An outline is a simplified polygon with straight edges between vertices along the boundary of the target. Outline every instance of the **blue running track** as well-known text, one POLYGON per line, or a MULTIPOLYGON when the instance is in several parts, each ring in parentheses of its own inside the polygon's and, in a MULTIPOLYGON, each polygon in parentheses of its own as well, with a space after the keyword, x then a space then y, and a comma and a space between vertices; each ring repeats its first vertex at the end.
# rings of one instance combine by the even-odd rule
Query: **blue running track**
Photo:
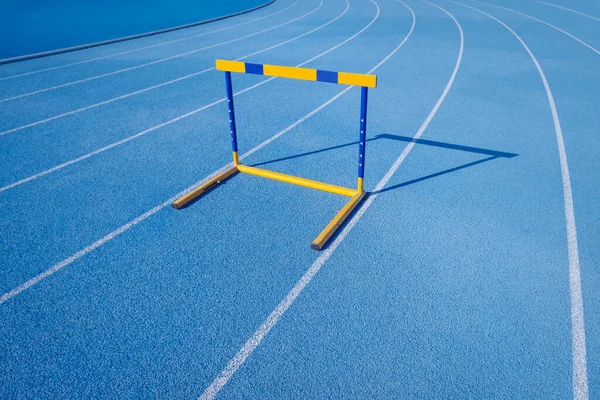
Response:
MULTIPOLYGON (((278 0, 270 6, 231 19, 151 37, 0 66, 0 398, 341 398, 600 399, 600 135, 600 4, 591 0, 455 0, 278 0), (237 175, 182 211, 170 209, 171 202, 231 163, 224 76, 213 69, 216 58, 378 75, 378 88, 370 90, 365 183, 369 196, 323 251, 315 253, 308 245, 344 204, 343 197, 246 175, 237 175)), ((233 74, 240 153, 244 163, 343 186, 355 185, 360 90, 337 85, 233 74)))

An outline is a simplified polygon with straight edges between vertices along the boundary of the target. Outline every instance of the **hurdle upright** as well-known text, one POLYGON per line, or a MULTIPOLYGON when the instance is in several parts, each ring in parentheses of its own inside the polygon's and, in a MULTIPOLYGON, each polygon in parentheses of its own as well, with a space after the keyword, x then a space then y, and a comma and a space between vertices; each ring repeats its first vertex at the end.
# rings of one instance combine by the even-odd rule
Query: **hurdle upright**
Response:
POLYGON ((364 180, 367 116, 368 88, 375 88, 378 78, 374 75, 327 71, 314 69, 251 63, 225 60, 216 60, 216 69, 225 73, 228 112, 232 151, 233 165, 228 169, 172 203, 173 208, 180 209, 228 178, 239 172, 350 197, 349 201, 336 215, 311 244, 312 249, 321 250, 332 236, 352 212, 365 197, 364 180), (357 188, 353 189, 254 167, 239 163, 233 92, 231 72, 255 74, 275 77, 341 84, 361 87, 360 126, 358 153, 358 165, 357 188))

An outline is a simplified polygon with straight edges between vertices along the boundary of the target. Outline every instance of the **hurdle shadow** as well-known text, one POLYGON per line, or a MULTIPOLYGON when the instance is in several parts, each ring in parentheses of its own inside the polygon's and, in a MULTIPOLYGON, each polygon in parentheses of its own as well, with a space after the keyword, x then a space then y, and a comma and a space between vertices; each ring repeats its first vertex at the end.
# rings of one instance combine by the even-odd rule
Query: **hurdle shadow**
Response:
POLYGON ((373 194, 381 193, 397 189, 455 172, 481 164, 494 160, 502 158, 514 158, 519 154, 469 146, 422 139, 415 139, 408 137, 398 135, 382 134, 376 136, 376 138, 403 141, 408 143, 413 142, 416 144, 436 147, 484 155, 489 156, 482 159, 474 161, 418 178, 378 190, 368 193, 373 194))
MULTIPOLYGON (((509 159, 517 156, 519 154, 451 143, 422 139, 416 139, 409 137, 399 135, 385 134, 379 134, 366 140, 367 142, 371 142, 381 140, 394 140, 409 143, 413 142, 417 145, 423 145, 437 147, 451 150, 467 152, 486 156, 484 158, 441 171, 384 188, 378 191, 374 191, 368 192, 363 202, 371 195, 390 191, 462 170, 481 164, 498 159, 505 158, 509 159)), ((355 141, 312 151, 293 155, 254 164, 252 166, 260 166, 327 152, 358 145, 358 141, 355 141)), ((352 212, 344 222, 341 228, 333 236, 322 250, 328 248, 345 226, 361 208, 359 204, 352 212)))
MULTIPOLYGON (((512 158, 518 156, 518 154, 487 149, 424 139, 414 139, 406 136, 386 134, 380 134, 366 140, 367 142, 371 142, 379 140, 391 140, 407 142, 408 143, 413 142, 416 144, 437 147, 490 156, 483 159, 468 163, 420 178, 371 193, 381 193, 396 188, 405 186, 450 173, 496 159, 503 158, 512 158)), ((251 165, 256 167, 308 156, 358 145, 358 141, 347 143, 289 156, 253 164, 251 165)))

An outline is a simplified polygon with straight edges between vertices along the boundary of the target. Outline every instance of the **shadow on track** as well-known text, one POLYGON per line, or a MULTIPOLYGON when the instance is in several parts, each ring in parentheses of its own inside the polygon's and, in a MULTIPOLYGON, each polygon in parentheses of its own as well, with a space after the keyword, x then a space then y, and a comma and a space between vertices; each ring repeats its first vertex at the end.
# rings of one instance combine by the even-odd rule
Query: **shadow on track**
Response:
MULTIPOLYGON (((424 145, 484 155, 489 156, 484 158, 428 175, 378 190, 367 192, 367 195, 363 201, 372 195, 381 193, 397 189, 461 170, 500 158, 514 158, 519 154, 450 143, 421 139, 415 139, 406 136, 387 134, 379 134, 366 140, 369 142, 380 140, 393 140, 406 142, 408 143, 413 142, 417 145, 424 145)), ((358 141, 355 141, 298 154, 254 164, 251 165, 256 167, 280 162, 335 150, 358 145, 358 141)), ((360 204, 346 220, 343 225, 345 225, 360 208, 360 204)), ((333 239, 338 235, 336 234, 331 238, 333 239)), ((327 245, 322 249, 327 249, 327 245)))
MULTIPOLYGON (((383 139, 410 142, 420 145, 424 145, 437 147, 485 155, 489 157, 452 168, 429 175, 399 184, 377 191, 369 192, 370 194, 386 192, 395 189, 450 173, 480 164, 489 161, 500 158, 512 158, 518 155, 518 154, 455 144, 421 139, 414 139, 410 137, 388 134, 380 134, 366 140, 369 142, 383 139)), ((253 164, 255 167, 279 162, 335 150, 355 145, 359 145, 357 141, 343 144, 281 158, 260 163, 253 164)))

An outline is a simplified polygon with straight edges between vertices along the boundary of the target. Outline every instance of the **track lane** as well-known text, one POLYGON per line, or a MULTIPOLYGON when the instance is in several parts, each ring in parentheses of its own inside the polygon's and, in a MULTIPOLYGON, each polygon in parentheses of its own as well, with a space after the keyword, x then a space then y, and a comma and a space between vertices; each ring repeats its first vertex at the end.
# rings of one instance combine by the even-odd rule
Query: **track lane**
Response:
POLYGON ((567 31, 559 27, 549 23, 541 19, 522 12, 518 11, 514 9, 497 5, 492 3, 476 0, 472 0, 473 2, 484 5, 504 10, 521 16, 545 25, 557 31, 562 33, 567 36, 584 46, 598 55, 600 55, 600 50, 567 31))

